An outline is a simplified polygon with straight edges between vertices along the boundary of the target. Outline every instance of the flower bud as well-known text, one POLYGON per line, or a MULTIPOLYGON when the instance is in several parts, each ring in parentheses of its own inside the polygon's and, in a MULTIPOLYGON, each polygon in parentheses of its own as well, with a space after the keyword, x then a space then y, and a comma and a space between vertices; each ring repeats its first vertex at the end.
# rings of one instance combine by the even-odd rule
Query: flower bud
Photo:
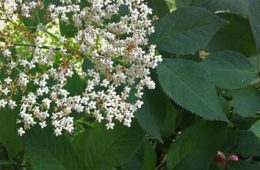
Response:
POLYGON ((225 154, 223 152, 219 151, 218 151, 216 155, 214 160, 215 162, 215 163, 219 164, 224 162, 225 160, 225 154))

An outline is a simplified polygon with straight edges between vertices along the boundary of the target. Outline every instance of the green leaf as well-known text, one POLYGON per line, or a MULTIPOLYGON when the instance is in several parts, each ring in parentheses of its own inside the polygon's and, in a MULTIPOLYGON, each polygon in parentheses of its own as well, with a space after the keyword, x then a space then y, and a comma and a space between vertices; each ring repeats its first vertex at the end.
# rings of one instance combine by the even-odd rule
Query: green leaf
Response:
POLYGON ((74 37, 77 32, 78 32, 78 28, 73 26, 74 25, 63 23, 64 22, 60 22, 60 32, 62 36, 69 37, 74 37))
POLYGON ((260 0, 251 0, 249 6, 249 18, 253 33, 254 33, 255 40, 257 49, 258 49, 259 52, 260 50, 260 29, 259 31, 260 24, 260 12, 259 14, 260 8, 260 0))
POLYGON ((157 70, 159 77, 159 81, 161 85, 163 90, 177 103, 186 109, 206 119, 213 120, 219 120, 229 122, 226 116, 220 100, 217 95, 217 91, 213 84, 208 81, 208 77, 205 71, 201 68, 199 63, 191 61, 186 60, 174 59, 164 59, 164 62, 160 64, 157 70))
POLYGON ((167 103, 169 102, 167 96, 165 96, 163 92, 160 88, 161 87, 156 87, 156 89, 152 91, 146 90, 144 92, 144 96, 143 98, 144 104, 141 109, 140 109, 136 112, 135 116, 138 121, 143 128, 145 130, 151 135, 156 138, 161 142, 163 142, 161 137, 160 130, 161 127, 164 121, 165 117, 167 103))
POLYGON ((229 89, 236 89, 244 87, 250 84, 256 77, 256 73, 253 67, 250 63, 246 58, 246 57, 239 53, 230 51, 224 51, 220 52, 213 53, 203 62, 202 66, 208 71, 210 80, 217 86, 222 88, 229 89))
POLYGON ((260 156, 260 138, 257 137, 253 132, 247 131, 236 131, 229 135, 230 138, 228 139, 226 143, 227 145, 231 145, 233 147, 229 147, 229 149, 227 150, 229 153, 241 155, 245 157, 254 156, 260 156))
POLYGON ((72 147, 72 146, 66 138, 65 136, 56 137, 52 132, 46 129, 44 130, 37 128, 33 128, 29 133, 25 135, 23 139, 24 141, 26 153, 28 156, 31 165, 33 169, 34 170, 72 170, 81 169, 79 162, 78 164, 78 159, 72 147))
POLYGON ((13 110, 5 109, 1 109, 0 112, 0 140, 6 148, 10 159, 14 158, 16 155, 22 151, 23 151, 23 146, 20 138, 17 134, 17 128, 16 121, 19 111, 20 110, 13 110))
POLYGON ((252 125, 250 129, 250 131, 252 131, 259 139, 260 137, 260 120, 256 121, 258 122, 254 122, 256 123, 252 125))
POLYGON ((206 50, 210 52, 210 53, 213 52, 225 50, 230 50, 239 52, 247 56, 254 55, 257 51, 255 44, 254 37, 248 19, 241 16, 229 13, 219 13, 218 16, 228 21, 229 21, 229 23, 219 30, 210 42, 207 47, 206 50))
POLYGON ((161 50, 170 53, 185 54, 189 54, 197 51, 198 50, 206 47, 208 43, 217 31, 222 27, 227 24, 227 22, 204 9, 193 7, 185 8, 178 9, 172 13, 164 16, 155 24, 155 33, 151 35, 150 42, 157 45, 159 50, 161 50))
POLYGON ((74 37, 77 32, 78 32, 78 28, 74 26, 74 22, 72 18, 72 13, 68 13, 70 14, 67 14, 67 16, 69 20, 69 22, 68 23, 62 22, 60 20, 59 24, 60 22, 59 28, 60 26, 60 32, 62 36, 69 37, 74 37))
POLYGON ((161 132, 163 136, 167 136, 168 137, 174 134, 175 132, 177 116, 178 116, 179 112, 171 103, 169 103, 166 108, 167 108, 166 113, 166 114, 163 124, 161 128, 161 132))
POLYGON ((84 152, 85 165, 87 169, 92 170, 100 170, 107 169, 122 165, 132 157, 137 151, 140 147, 143 142, 144 138, 144 132, 137 123, 133 123, 131 128, 125 127, 121 124, 117 124, 113 130, 107 130, 103 124, 99 124, 89 131, 87 135, 85 141, 84 152))
POLYGON ((255 118, 253 117, 242 117, 237 114, 233 115, 232 115, 231 119, 230 121, 231 121, 234 128, 240 130, 248 130, 252 125, 255 121, 255 118))
POLYGON ((248 87, 234 92, 233 95, 234 111, 240 115, 244 117, 250 117, 256 115, 259 111, 260 113, 260 103, 259 105, 260 99, 260 91, 255 88, 252 87, 248 87))
MULTIPOLYGON (((249 61, 253 66, 257 72, 259 72, 260 75, 260 54, 253 56, 248 58, 249 61)), ((257 81, 260 81, 260 77, 258 78, 259 80, 257 81)))
POLYGON ((65 87, 70 93, 72 95, 79 95, 83 93, 84 92, 84 88, 85 84, 82 78, 76 73, 70 78, 69 78, 67 83, 65 87))
POLYGON ((139 150, 126 164, 122 166, 120 170, 150 170, 155 169, 156 163, 156 154, 154 149, 150 143, 146 140, 144 140, 144 142, 142 146, 139 150))
POLYGON ((145 139, 144 146, 144 158, 141 170, 150 170, 155 169, 156 163, 156 154, 155 150, 151 144, 146 140, 145 139))
POLYGON ((85 143, 86 133, 88 133, 87 129, 86 131, 79 132, 74 136, 73 137, 71 141, 73 149, 74 149, 77 155, 78 159, 78 160, 82 166, 83 167, 82 169, 86 170, 86 168, 84 162, 84 147, 85 143))
POLYGON ((153 13, 154 15, 158 15, 160 17, 168 13, 170 13, 169 7, 168 6, 165 0, 159 0, 161 1, 155 0, 144 0, 147 1, 149 7, 153 9, 153 13))
POLYGON ((199 117, 192 113, 182 109, 183 110, 180 110, 176 118, 176 125, 175 125, 177 130, 180 129, 185 129, 191 126, 195 123, 200 119, 199 117))
POLYGON ((202 7, 207 9, 213 12, 226 10, 230 10, 237 13, 247 14, 248 12, 248 7, 249 1, 247 0, 208 0, 176 0, 176 4, 177 8, 192 6, 202 7))
POLYGON ((48 22, 49 21, 45 18, 46 16, 46 10, 45 8, 43 9, 33 9, 32 13, 32 17, 28 18, 26 17, 22 17, 22 22, 26 25, 24 26, 30 27, 30 30, 34 32, 37 28, 36 27, 40 24, 44 24, 45 26, 48 22))
POLYGON ((223 145, 225 141, 227 134, 227 129, 223 123, 211 122, 200 122, 183 131, 179 137, 172 144, 169 151, 168 156, 167 166, 169 170, 209 170, 210 165, 215 156, 217 152, 223 145))
POLYGON ((259 162, 253 162, 245 161, 241 161, 233 162, 229 161, 227 164, 228 170, 258 170, 260 169, 260 165, 259 162))

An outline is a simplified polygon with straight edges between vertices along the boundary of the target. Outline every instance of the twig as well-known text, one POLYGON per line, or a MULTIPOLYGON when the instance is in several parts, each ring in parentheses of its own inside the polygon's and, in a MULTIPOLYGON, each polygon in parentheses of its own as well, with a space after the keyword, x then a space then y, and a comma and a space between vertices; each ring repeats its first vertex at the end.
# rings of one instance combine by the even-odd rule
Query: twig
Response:
POLYGON ((38 46, 34 44, 26 44, 18 43, 14 43, 15 46, 19 46, 30 47, 38 48, 47 49, 58 50, 62 50, 59 48, 54 48, 50 46, 38 46))
POLYGON ((155 170, 159 170, 163 167, 167 160, 167 154, 165 154, 162 160, 158 166, 157 166, 155 170))

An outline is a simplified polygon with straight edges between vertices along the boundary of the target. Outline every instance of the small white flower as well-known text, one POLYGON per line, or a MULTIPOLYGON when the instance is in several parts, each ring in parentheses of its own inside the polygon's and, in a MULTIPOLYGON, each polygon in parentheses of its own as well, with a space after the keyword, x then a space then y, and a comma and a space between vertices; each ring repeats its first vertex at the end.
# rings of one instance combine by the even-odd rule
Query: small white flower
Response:
POLYGON ((5 49, 2 53, 4 57, 11 57, 11 51, 9 49, 5 49))
POLYGON ((3 80, 7 83, 5 84, 10 84, 12 81, 13 80, 9 77, 3 80))
POLYGON ((47 108, 45 109, 49 109, 50 108, 51 100, 47 98, 46 98, 42 100, 42 103, 45 105, 43 106, 47 108))
POLYGON ((4 88, 3 90, 2 88, 2 92, 4 95, 8 95, 10 91, 8 88, 4 88))
POLYGON ((46 121, 42 121, 44 122, 40 122, 39 124, 41 128, 43 128, 47 127, 46 121))
POLYGON ((19 136, 23 136, 24 133, 25 135, 25 132, 23 128, 19 128, 18 130, 18 134, 19 136))
POLYGON ((15 101, 11 100, 9 100, 8 104, 11 109, 14 109, 17 105, 15 101))
POLYGON ((106 128, 109 129, 113 129, 115 125, 114 123, 110 122, 106 124, 106 128))
POLYGON ((4 108, 7 104, 7 101, 3 99, 1 99, 0 102, 0 108, 4 108))
POLYGON ((44 31, 45 27, 45 26, 41 23, 37 25, 37 31, 44 31))

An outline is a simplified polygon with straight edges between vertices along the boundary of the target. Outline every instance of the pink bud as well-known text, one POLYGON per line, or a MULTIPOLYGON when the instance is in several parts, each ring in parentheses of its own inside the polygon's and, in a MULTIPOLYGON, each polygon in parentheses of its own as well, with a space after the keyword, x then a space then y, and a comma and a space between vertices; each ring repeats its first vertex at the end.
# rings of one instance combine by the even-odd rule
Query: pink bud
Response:
POLYGON ((239 160, 238 156, 234 155, 232 155, 227 159, 230 161, 238 161, 239 160))
POLYGON ((215 157, 214 161, 215 159, 215 163, 219 164, 224 162, 225 160, 225 154, 223 152, 219 151, 218 151, 216 156, 215 157))

